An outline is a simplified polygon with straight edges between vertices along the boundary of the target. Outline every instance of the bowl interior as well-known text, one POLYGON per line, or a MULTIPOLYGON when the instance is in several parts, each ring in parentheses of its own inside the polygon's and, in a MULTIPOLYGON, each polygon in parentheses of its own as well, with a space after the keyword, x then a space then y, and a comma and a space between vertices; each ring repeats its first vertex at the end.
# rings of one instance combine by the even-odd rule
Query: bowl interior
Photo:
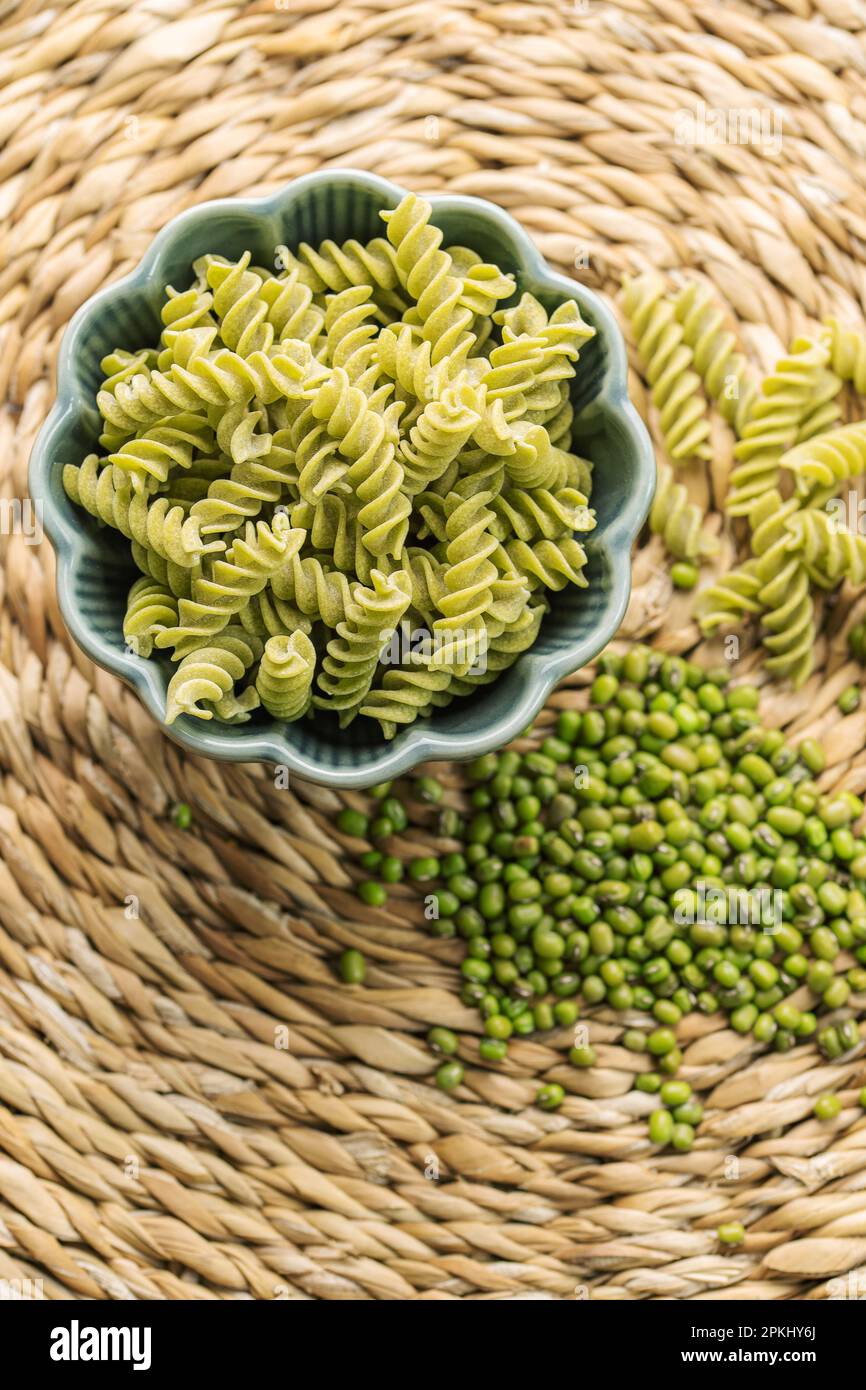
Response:
MULTIPOLYGON (((62 488, 62 466, 97 448, 99 420, 93 399, 102 379, 99 360, 113 349, 153 346, 158 340, 165 285, 184 290, 192 281, 191 261, 209 251, 234 259, 249 248, 255 263, 272 267, 280 242, 294 249, 300 241, 367 239, 384 233, 379 208, 395 205, 400 193, 392 185, 348 175, 309 179, 307 195, 281 204, 275 199, 252 205, 231 201, 194 210, 161 236, 145 271, 97 299, 75 332, 65 360, 74 378, 75 405, 52 436, 46 484, 63 530, 87 535, 86 546, 75 545, 61 604, 74 633, 95 656, 132 681, 161 715, 172 664, 167 657, 144 660, 125 650, 121 629, 128 587, 138 575, 122 536, 101 526, 70 502, 62 488)), ((583 351, 573 386, 576 449, 594 462, 592 498, 599 525, 588 539, 587 589, 568 588, 555 596, 535 646, 495 682, 424 721, 425 731, 446 737, 455 756, 472 756, 489 739, 490 730, 518 708, 533 714, 553 678, 588 661, 612 634, 610 607, 614 564, 628 566, 632 530, 612 544, 627 499, 646 486, 646 459, 641 460, 641 439, 624 419, 624 384, 617 381, 611 354, 621 350, 602 305, 578 285, 550 273, 510 219, 485 204, 466 199, 434 199, 434 222, 443 230, 444 242, 467 245, 516 276, 517 294, 529 289, 550 309, 569 297, 577 299, 585 318, 600 330, 583 351)), ((327 780, 329 774, 351 765, 354 784, 363 784, 364 768, 375 770, 386 746, 376 723, 362 718, 340 731, 335 717, 322 712, 287 729, 258 710, 248 724, 230 727, 183 717, 168 732, 211 753, 228 758, 261 757, 261 735, 287 736, 301 763, 327 780)), ((417 735, 418 723, 401 732, 388 747, 393 751, 417 735)))

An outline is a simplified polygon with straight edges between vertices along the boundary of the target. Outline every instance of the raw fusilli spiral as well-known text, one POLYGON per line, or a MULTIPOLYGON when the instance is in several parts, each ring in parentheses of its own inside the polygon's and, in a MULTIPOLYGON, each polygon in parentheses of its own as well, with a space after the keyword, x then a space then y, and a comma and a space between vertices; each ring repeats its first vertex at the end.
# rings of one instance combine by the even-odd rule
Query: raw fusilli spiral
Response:
POLYGON ((293 269, 283 276, 264 280, 258 295, 267 306, 267 321, 272 327, 278 341, 299 341, 315 346, 324 328, 325 318, 321 308, 314 304, 311 290, 303 283, 299 270, 293 269))
POLYGON ((553 591, 559 591, 569 583, 585 587, 588 582, 582 572, 587 562, 586 553, 580 543, 571 536, 556 540, 542 540, 530 546, 517 539, 507 542, 504 548, 512 568, 526 577, 532 589, 540 585, 553 591))
POLYGON ((492 314, 498 302, 511 297, 515 290, 514 275, 503 273, 496 265, 483 262, 480 256, 469 248, 460 246, 451 246, 449 250, 454 274, 462 278, 463 288, 461 303, 479 317, 484 318, 492 314))
POLYGON ((344 572, 338 569, 326 570, 321 561, 314 556, 301 558, 296 554, 286 565, 281 567, 272 578, 271 585, 275 598, 292 601, 304 616, 323 622, 328 628, 337 628, 345 619, 347 606, 351 601, 351 585, 344 572))
POLYGON ((174 343, 179 333, 191 328, 215 326, 212 311, 213 295, 194 286, 184 292, 177 292, 170 286, 166 289, 167 299, 161 310, 161 318, 164 326, 161 338, 162 349, 157 358, 157 366, 162 371, 171 365, 174 343))
POLYGON ((108 455, 106 462, 116 469, 119 480, 126 479, 135 491, 150 491, 158 484, 166 483, 171 468, 186 468, 190 466, 195 448, 207 452, 213 447, 213 437, 207 422, 203 417, 187 414, 181 414, 163 420, 122 445, 117 451, 108 455))
POLYGON ((471 330, 473 315, 471 310, 462 305, 463 281, 451 274, 451 257, 441 250, 442 232, 430 225, 431 205, 424 200, 409 193, 395 210, 380 214, 386 223, 388 240, 396 251, 396 268, 401 281, 416 304, 423 335, 431 344, 433 365, 453 351, 465 334, 471 330))
POLYGON ((772 489, 759 499, 751 511, 752 546, 755 557, 754 571, 761 584, 757 597, 762 609, 763 643, 768 654, 764 661, 766 669, 781 678, 789 678, 795 687, 800 685, 811 673, 815 638, 814 605, 811 597, 809 576, 804 562, 790 547, 791 535, 787 525, 800 508, 795 499, 783 500, 777 490, 772 489))
POLYGON ((522 489, 511 487, 506 488, 493 498, 490 504, 498 520, 489 528, 499 541, 504 541, 511 535, 525 543, 538 539, 556 539, 570 532, 581 532, 593 529, 595 522, 594 513, 588 508, 586 495, 568 486, 551 491, 543 488, 522 489))
POLYGON ((842 385, 841 379, 827 367, 816 372, 810 401, 798 427, 794 443, 797 445, 836 428, 841 417, 841 408, 839 397, 842 385))
POLYGON ((372 371, 372 385, 378 375, 377 350, 375 339, 377 335, 377 325, 375 321, 376 307, 371 298, 371 290, 366 285, 349 288, 329 297, 325 318, 325 329, 327 337, 327 355, 330 366, 344 368, 351 383, 359 385, 367 373, 372 371))
POLYGON ((491 407, 497 403, 501 406, 501 418, 506 422, 521 418, 528 410, 528 396, 536 387, 537 373, 541 371, 543 360, 543 338, 520 334, 492 349, 489 356, 490 368, 483 380, 488 401, 491 407))
POLYGON ((460 454, 479 422, 484 407, 483 392, 466 384, 446 387, 439 399, 428 402, 399 449, 399 458, 404 474, 403 489, 412 494, 421 491, 443 474, 450 463, 460 454))
POLYGON ((664 282, 660 276, 648 272, 638 277, 624 282, 623 308, 631 322, 653 402, 657 408, 666 447, 671 459, 677 462, 694 457, 706 459, 710 456, 708 442, 709 424, 701 394, 701 382, 693 367, 692 351, 685 345, 683 328, 677 320, 673 300, 666 294, 664 282))
POLYGON ((797 551, 809 569, 811 577, 823 587, 830 587, 844 580, 856 585, 866 583, 866 538, 839 524, 835 517, 820 508, 807 507, 792 515, 787 523, 791 538, 791 548, 797 551))
POLYGON ((287 635, 297 630, 309 635, 312 624, 291 601, 277 598, 272 589, 266 589, 251 598, 246 606, 238 611, 238 620, 247 631, 263 639, 272 636, 280 636, 287 635))
POLYGON ((708 638, 721 629, 739 626, 747 615, 756 615, 761 612, 761 604, 758 597, 763 584, 756 572, 756 561, 752 559, 736 569, 719 577, 700 591, 695 602, 695 611, 702 634, 708 638))
POLYGON ((248 268, 250 263, 250 253, 246 251, 236 264, 214 261, 207 267, 207 282, 213 290, 213 309, 219 321, 221 338, 226 347, 244 357, 256 352, 267 353, 274 339, 274 327, 268 318, 268 307, 260 293, 263 282, 260 276, 248 268))
POLYGON ((206 720, 216 717, 224 722, 245 722, 260 702, 255 686, 248 686, 238 697, 234 689, 263 653, 261 642, 238 625, 232 623, 221 632, 196 645, 180 662, 168 685, 166 701, 166 723, 171 724, 181 713, 206 720))
POLYGON ((394 249, 383 237, 375 238, 365 245, 352 238, 341 245, 326 239, 317 249, 306 243, 301 243, 296 256, 285 245, 277 248, 279 263, 286 271, 297 270, 302 282, 316 295, 328 291, 335 293, 355 286, 367 286, 389 291, 396 289, 399 283, 394 249))
POLYGON ((567 301, 559 305, 549 317, 541 303, 529 293, 523 295, 515 308, 498 311, 494 316, 495 321, 503 324, 503 338, 506 343, 524 336, 538 344, 539 356, 525 398, 527 410, 544 412, 558 409, 561 401, 560 384, 570 379, 582 345, 594 336, 594 330, 584 322, 575 301, 567 301))
POLYGON ((492 602, 492 583, 497 579, 498 571, 490 557, 499 545, 488 528, 496 516, 487 506, 493 494, 482 489, 484 481, 475 474, 471 474, 460 480, 445 500, 446 568, 444 577, 445 592, 438 601, 440 615, 433 624, 433 637, 439 644, 432 660, 433 665, 455 667, 471 665, 475 658, 476 645, 484 628, 484 616, 492 602))
POLYGON ((681 483, 675 482, 673 470, 667 463, 659 462, 657 466, 657 486, 649 517, 650 530, 661 536, 670 554, 682 560, 694 560, 711 554, 718 549, 718 542, 704 530, 704 517, 700 507, 689 501, 686 487, 681 483))
POLYGON ((807 339, 798 339, 788 356, 779 362, 771 375, 764 380, 734 451, 737 462, 731 473, 725 508, 731 516, 748 516, 754 503, 778 485, 780 458, 793 444, 802 421, 808 411, 817 376, 827 363, 828 351, 824 344, 807 339))
MULTIPOLYGON (((547 602, 540 602, 524 610, 515 622, 506 626, 501 634, 490 639, 485 658, 486 670, 473 677, 473 683, 486 684, 496 679, 499 674, 513 664, 521 653, 529 649, 536 639, 543 618, 548 609, 547 602)), ((473 687, 463 678, 456 676, 451 681, 447 691, 451 695, 466 695, 473 687)))
POLYGON ((192 582, 191 598, 179 600, 178 626, 161 631, 156 640, 156 646, 174 648, 174 659, 184 656, 202 638, 219 632, 246 603, 263 589, 276 569, 301 547, 304 531, 291 529, 286 514, 277 514, 270 525, 263 521, 246 523, 244 532, 238 535, 224 556, 212 560, 192 582))
POLYGON ((256 677, 255 687, 263 708, 274 718, 291 722, 303 716, 311 705, 312 685, 316 661, 315 647, 308 637, 298 630, 289 635, 273 636, 266 642, 256 677))
POLYGON ((447 669, 434 669, 427 664, 390 669, 385 672, 380 687, 368 691, 360 710, 361 714, 379 721, 385 738, 393 738, 400 727, 411 723, 420 715, 426 714, 437 696, 445 694, 453 678, 447 669))
POLYGON ((563 485, 566 475, 566 464, 560 452, 552 445, 547 432, 543 426, 520 420, 514 423, 511 430, 514 449, 505 459, 505 467, 511 483, 519 488, 556 488, 563 485))
POLYGON ((830 364, 834 373, 844 381, 852 383, 858 394, 866 394, 866 336, 861 332, 841 324, 834 318, 830 318, 826 325, 830 334, 830 364))
POLYGON ((194 570, 166 560, 133 540, 130 547, 132 559, 142 575, 152 579, 177 598, 190 598, 192 579, 194 570))
POLYGON ((739 350, 737 336, 728 325, 728 315, 709 287, 701 282, 692 280, 677 294, 674 305, 676 317, 682 327, 684 343, 692 350, 695 369, 703 381, 707 393, 716 401, 723 416, 740 436, 748 420, 759 385, 756 372, 739 350))
POLYGON ((866 472, 866 421, 857 421, 799 445, 785 453, 780 460, 781 466, 793 474, 798 493, 806 497, 819 489, 829 488, 835 490, 839 483, 866 472))
POLYGON ((111 467, 100 467, 97 455, 89 455, 81 465, 65 465, 63 473, 63 484, 69 496, 94 516, 164 559, 183 567, 191 567, 206 553, 224 550, 224 543, 219 540, 207 542, 202 539, 198 518, 187 516, 182 507, 171 502, 167 497, 134 491, 126 484, 124 475, 118 476, 111 467))
POLYGON ((360 389, 352 386, 344 368, 336 368, 318 392, 312 406, 314 417, 325 422, 329 433, 337 440, 340 451, 351 463, 346 479, 361 504, 359 519, 364 530, 363 542, 373 555, 399 558, 408 531, 411 503, 403 493, 404 473, 381 415, 370 407, 368 399, 360 389))
POLYGON ((143 575, 132 586, 129 592, 123 626, 123 635, 128 647, 137 655, 147 657, 152 652, 154 635, 166 627, 177 624, 178 604, 176 597, 162 584, 143 575))
MULTIPOLYGON (((279 504, 297 478, 293 452, 280 443, 278 435, 255 434, 260 412, 242 414, 229 440, 232 463, 229 473, 211 483, 205 497, 193 504, 189 520, 205 534, 231 531, 258 516, 264 506, 279 504)), ((243 407, 231 407, 226 416, 237 410, 243 411, 243 407)))
POLYGON ((313 696, 315 704, 338 711, 341 728, 347 726, 357 714, 371 686, 382 651, 390 640, 411 599, 411 581, 404 570, 389 577, 374 569, 369 588, 355 583, 344 621, 337 625, 337 637, 330 641, 318 675, 318 685, 323 695, 313 696))

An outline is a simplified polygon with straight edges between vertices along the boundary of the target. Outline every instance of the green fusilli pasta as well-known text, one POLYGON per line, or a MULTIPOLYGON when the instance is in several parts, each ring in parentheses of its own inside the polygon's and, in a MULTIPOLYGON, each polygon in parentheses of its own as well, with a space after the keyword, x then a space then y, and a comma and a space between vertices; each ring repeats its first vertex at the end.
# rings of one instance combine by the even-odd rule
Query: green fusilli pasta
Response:
POLYGON ((467 384, 446 387, 439 399, 428 402, 401 445, 398 456, 404 475, 403 488, 409 495, 422 491, 443 474, 450 463, 461 453, 480 421, 483 408, 483 391, 467 384))
POLYGON ((186 568, 192 567, 207 553, 224 550, 224 543, 218 540, 208 542, 202 538, 199 521, 165 496, 133 491, 126 483, 125 474, 118 476, 110 466, 101 467, 97 455, 89 455, 81 465, 65 465, 63 472, 63 485, 70 498, 100 520, 165 560, 186 568))
POLYGON ((302 241, 295 256, 286 246, 277 247, 277 256, 280 264, 286 272, 297 271, 300 279, 314 293, 320 295, 327 291, 334 293, 358 286, 366 286, 392 292, 400 285, 396 265, 396 253, 387 240, 378 236, 365 245, 352 238, 341 245, 326 239, 317 249, 302 241))
POLYGON ((325 320, 325 330, 327 337, 327 358, 330 366, 344 368, 351 384, 360 386, 366 374, 372 372, 371 386, 378 376, 377 349, 375 340, 377 336, 376 307, 371 297, 371 290, 366 285, 348 288, 328 298, 325 320))
POLYGON ((471 473, 458 482, 445 500, 446 567, 444 576, 445 592, 438 601, 439 615, 433 625, 433 636, 437 649, 432 659, 434 666, 460 667, 471 663, 484 626, 484 617, 492 602, 492 583, 498 578, 498 571, 490 557, 497 549, 498 543, 489 528, 496 516, 487 506, 494 494, 483 489, 484 477, 471 473))
POLYGON ((725 507, 730 516, 748 516, 754 503, 778 486, 780 459, 793 445, 802 422, 808 412, 818 376, 826 365, 829 350, 823 343, 800 338, 793 346, 790 354, 779 362, 771 375, 764 380, 734 451, 736 465, 732 471, 725 507))
POLYGON ((147 576, 143 576, 132 585, 129 593, 123 625, 123 636, 128 647, 138 656, 148 657, 153 649, 153 640, 156 634, 177 622, 178 614, 178 602, 176 597, 163 585, 147 576))
POLYGON ((189 598, 191 594, 192 579, 195 570, 164 559, 152 551, 141 545, 136 541, 132 541, 130 546, 131 558, 143 576, 155 580, 158 584, 177 598, 189 598))
POLYGON ((493 314, 498 302, 511 297, 515 290, 514 275, 503 273, 496 265, 483 262, 481 257, 470 248, 452 245, 449 249, 453 273, 463 280, 463 292, 460 303, 479 317, 485 318, 493 314))
POLYGON ((588 584, 583 572, 587 560, 586 551, 574 537, 568 536, 557 540, 542 540, 530 545, 515 539, 507 542, 504 548, 511 567, 527 579, 532 589, 541 586, 555 592, 564 588, 568 583, 584 587, 588 584))
POLYGON ((401 282, 415 303, 424 338, 431 343, 433 365, 453 351, 464 336, 472 330, 473 312, 463 305, 463 281, 451 273, 452 264, 450 256, 441 250, 442 233, 430 224, 431 204, 409 193, 395 210, 380 214, 386 223, 388 240, 396 252, 396 269, 401 282))
POLYGON ((833 372, 843 381, 852 383, 858 394, 866 394, 866 337, 862 332, 842 324, 832 317, 825 323, 830 335, 830 364, 833 372))
POLYGON ((649 517, 650 531, 662 537, 668 552, 676 558, 690 561, 713 554, 718 548, 718 542, 704 530, 704 517, 700 508, 689 500, 685 485, 675 482, 673 470, 664 461, 657 464, 657 486, 649 517))
POLYGON ((523 295, 515 308, 498 311, 494 316, 495 321, 502 324, 504 342, 509 343, 523 337, 538 344, 539 355, 530 384, 524 393, 527 411, 554 412, 561 403, 560 385, 571 379, 581 346, 594 336, 595 330, 584 322, 575 301, 567 301, 557 306, 550 316, 535 297, 528 293, 523 295))
POLYGON ((277 248, 270 270, 246 251, 236 259, 205 253, 193 262, 191 284, 165 290, 158 342, 107 354, 97 395, 99 450, 63 467, 63 484, 88 525, 109 525, 125 538, 138 578, 131 587, 122 626, 128 648, 166 671, 167 723, 183 716, 227 721, 320 718, 330 710, 344 728, 360 715, 378 720, 386 737, 494 679, 535 641, 551 592, 586 582, 582 539, 594 526, 591 461, 571 451, 575 412, 571 389, 582 349, 594 333, 573 300, 544 305, 471 247, 444 245, 429 202, 411 194, 385 213, 386 237, 277 248))
POLYGON ((263 639, 272 636, 286 636, 298 630, 309 636, 313 623, 290 600, 278 598, 270 587, 252 597, 246 606, 237 613, 238 620, 245 630, 263 639))
POLYGON ((270 577, 303 543, 304 531, 291 529, 286 514, 277 514, 271 524, 247 522, 243 533, 238 535, 225 555, 211 560, 192 581, 190 599, 180 599, 177 627, 166 629, 157 636, 156 646, 174 648, 174 659, 182 657, 202 639, 217 634, 250 599, 264 589, 270 577))
POLYGON ((119 483, 128 482, 136 492, 151 491, 158 485, 165 483, 172 468, 189 468, 195 449, 207 452, 213 447, 213 436, 205 418, 189 414, 181 414, 164 419, 120 446, 118 450, 107 456, 106 463, 114 467, 119 483))
POLYGON ((272 577, 271 587, 276 599, 292 601, 302 615, 324 623, 326 627, 335 629, 345 620, 347 607, 351 600, 351 585, 345 573, 338 569, 326 569, 316 556, 301 558, 297 554, 272 577))
POLYGON ((389 577, 374 569, 370 588, 355 583, 344 621, 338 624, 336 637, 329 642, 317 681, 320 693, 312 698, 316 706, 337 711, 341 727, 346 727, 356 716, 371 686, 383 649, 389 642, 411 600, 411 582, 404 570, 389 577))
POLYGON ((779 464, 793 475, 797 491, 802 496, 809 496, 822 489, 836 490, 840 483, 866 472, 866 421, 858 421, 805 442, 783 454, 779 464))
POLYGON ((793 514, 787 523, 791 538, 791 548, 798 553, 806 565, 813 580, 823 587, 831 587, 845 580, 855 585, 862 585, 866 580, 866 538, 839 524, 838 520, 828 512, 815 507, 807 507, 793 514))
POLYGON ((439 696, 445 695, 452 680, 450 672, 446 669, 434 669, 428 664, 386 670, 379 687, 368 692, 360 709, 361 714, 379 721, 386 740, 393 738, 401 727, 426 714, 439 696))
POLYGON ((213 309, 219 323, 220 336, 226 347, 245 358, 254 352, 268 353, 274 338, 274 327, 268 318, 268 307, 260 293, 263 283, 262 278, 249 268, 251 256, 246 252, 235 264, 213 259, 207 270, 207 281, 213 292, 213 309))
POLYGON ((375 557, 388 556, 399 558, 408 531, 411 503, 403 493, 404 473, 381 415, 370 407, 368 399, 360 389, 352 386, 344 368, 335 368, 316 396, 312 408, 316 418, 325 422, 330 435, 337 440, 340 451, 351 464, 346 476, 350 487, 362 505, 359 514, 365 545, 375 557))
POLYGON ((555 540, 569 533, 591 531, 595 524, 594 513, 588 507, 585 494, 571 487, 565 486, 552 491, 544 488, 522 489, 508 486, 490 501, 497 520, 489 529, 498 540, 505 541, 511 536, 525 542, 541 539, 555 540))
POLYGON ((171 724, 182 714, 205 720, 213 718, 232 723, 245 722, 259 703, 258 692, 250 685, 237 696, 234 688, 261 657, 262 643, 238 625, 231 624, 218 634, 196 644, 180 662, 168 685, 166 703, 166 723, 171 724))
POLYGON ((664 282, 660 276, 649 272, 624 282, 623 306, 632 326, 652 399, 659 412, 660 425, 669 456, 675 462, 696 458, 709 459, 709 423, 701 393, 701 380, 694 370, 692 352, 685 342, 683 329, 676 316, 674 302, 666 293, 664 282))
POLYGON ((756 571, 756 561, 752 559, 734 570, 722 575, 699 591, 694 607, 702 635, 706 637, 712 636, 721 629, 737 627, 749 616, 761 613, 761 604, 758 597, 763 584, 756 571))
POLYGON ((776 489, 770 489, 754 506, 749 517, 752 530, 752 548, 755 556, 754 571, 761 585, 756 598, 762 607, 763 643, 766 651, 765 666, 770 673, 781 678, 788 678, 795 687, 801 685, 811 672, 815 639, 814 607, 806 565, 791 547, 791 534, 787 525, 800 508, 795 499, 784 501, 776 489))
POLYGON ((749 418, 760 385, 755 370, 739 350, 737 336, 729 325, 729 316, 709 287, 693 279, 677 295, 674 303, 675 315, 682 328, 684 343, 692 350, 695 369, 701 378, 708 394, 718 405, 722 415, 740 436, 749 418))
POLYGON ((256 676, 255 687, 262 706, 272 717, 291 723, 302 717, 310 707, 312 696, 312 685, 316 661, 315 647, 308 637, 298 630, 289 635, 272 637, 266 642, 256 676))
POLYGON ((277 341, 302 342, 315 347, 325 327, 325 316, 321 308, 314 304, 311 290, 303 283, 299 270, 295 269, 282 276, 263 280, 259 295, 267 307, 266 322, 272 327, 277 341))

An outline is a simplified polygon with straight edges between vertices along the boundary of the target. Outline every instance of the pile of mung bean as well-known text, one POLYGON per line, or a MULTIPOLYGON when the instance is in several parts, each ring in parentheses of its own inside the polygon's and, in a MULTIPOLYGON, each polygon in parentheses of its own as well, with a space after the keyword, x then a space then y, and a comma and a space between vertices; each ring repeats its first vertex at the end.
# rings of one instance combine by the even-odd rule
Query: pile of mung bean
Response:
MULTIPOLYGON (((861 1042, 849 997, 866 993, 866 841, 855 828, 865 806, 854 794, 822 795, 814 779, 824 767, 823 749, 812 739, 791 747, 781 731, 760 726, 758 689, 730 683, 728 668, 711 670, 638 644, 623 653, 602 655, 586 711, 564 710, 536 751, 487 754, 469 766, 471 813, 442 810, 439 830, 461 842, 459 852, 410 860, 406 870, 436 902, 430 931, 466 941, 461 998, 484 1018, 480 1057, 491 1065, 504 1060, 511 1039, 576 1024, 581 1003, 632 1013, 622 1044, 652 1061, 636 1080, 637 1089, 658 1094, 662 1106, 650 1116, 650 1139, 688 1151, 702 1113, 686 1082, 675 1078, 681 1059, 676 1027, 685 1014, 725 1012, 730 1027, 782 1052, 813 1035, 826 1058, 837 1058, 861 1042), (809 1007, 794 1005, 791 996, 805 984, 809 1007), (837 1017, 820 1027, 821 1013, 837 1017)), ((406 810, 390 787, 382 787, 374 820, 343 811, 341 829, 376 839, 407 826, 406 810)), ((405 870, 401 860, 372 849, 361 861, 374 876, 358 889, 365 903, 381 904, 405 870)), ((463 1075, 455 1034, 435 1027, 429 1043, 443 1058, 436 1079, 445 1090, 459 1085, 463 1075)), ((563 1086, 542 1085, 536 1102, 555 1110, 565 1097, 563 1086)), ((575 1067, 592 1066, 595 1049, 581 1044, 568 1052, 575 1067)), ((440 784, 425 776, 415 789, 428 802, 441 799, 440 784)))

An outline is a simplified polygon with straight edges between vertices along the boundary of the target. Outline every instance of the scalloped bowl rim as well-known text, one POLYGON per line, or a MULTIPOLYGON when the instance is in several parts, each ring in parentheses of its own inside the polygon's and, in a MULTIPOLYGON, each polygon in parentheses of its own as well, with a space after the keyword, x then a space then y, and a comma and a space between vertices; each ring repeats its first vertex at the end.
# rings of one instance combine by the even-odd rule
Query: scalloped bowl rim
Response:
POLYGON ((165 725, 165 699, 156 666, 114 646, 91 628, 71 599, 76 587, 70 582, 87 559, 87 538, 56 505, 48 484, 55 444, 86 403, 75 367, 92 318, 107 302, 122 302, 127 291, 147 285, 165 250, 185 228, 240 209, 263 220, 272 219, 315 184, 349 179, 380 195, 383 206, 394 205, 407 190, 366 171, 339 168, 303 175, 268 197, 209 200, 176 216, 159 231, 135 270, 94 294, 76 311, 64 334, 58 357, 56 400, 34 443, 29 470, 30 495, 42 505, 44 529, 57 555, 57 590, 61 614, 74 640, 90 659, 130 684, 166 734, 192 753, 220 760, 274 763, 308 780, 333 787, 361 789, 396 777, 427 761, 472 758, 505 745, 531 723, 557 682, 590 662, 616 633, 624 615, 631 590, 630 549, 649 511, 655 484, 654 454, 647 431, 628 396, 626 349, 613 313, 595 292, 551 269, 519 223, 495 204, 465 195, 427 194, 435 210, 481 212, 510 243, 522 275, 588 308, 607 346, 608 359, 596 402, 604 401, 622 426, 637 457, 637 481, 624 506, 596 539, 595 546, 611 583, 600 618, 590 632, 555 655, 524 652, 514 667, 523 667, 524 677, 517 701, 483 733, 448 733, 413 724, 360 766, 324 766, 300 752, 283 732, 250 730, 227 741, 207 723, 190 721, 165 725), (623 553, 630 561, 617 566, 615 559, 623 553))

